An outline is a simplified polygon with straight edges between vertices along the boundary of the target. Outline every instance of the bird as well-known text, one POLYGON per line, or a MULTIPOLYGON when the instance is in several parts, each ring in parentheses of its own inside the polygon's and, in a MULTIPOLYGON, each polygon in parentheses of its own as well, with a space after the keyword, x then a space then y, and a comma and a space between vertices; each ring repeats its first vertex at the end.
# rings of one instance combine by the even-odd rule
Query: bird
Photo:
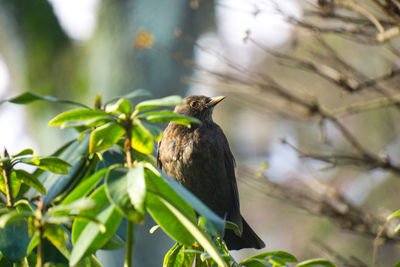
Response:
POLYGON ((175 107, 174 112, 180 114, 197 118, 202 123, 192 123, 191 128, 171 121, 164 131, 162 139, 158 142, 157 159, 157 166, 166 174, 177 181, 190 191, 219 216, 238 225, 241 235, 239 235, 230 229, 226 229, 223 238, 229 250, 238 250, 244 248, 253 248, 260 249, 266 246, 241 215, 240 210, 239 196, 235 173, 235 159, 230 149, 228 141, 222 129, 212 120, 212 114, 215 106, 223 100, 226 96, 209 97, 201 95, 192 95, 184 98, 181 104, 175 107))

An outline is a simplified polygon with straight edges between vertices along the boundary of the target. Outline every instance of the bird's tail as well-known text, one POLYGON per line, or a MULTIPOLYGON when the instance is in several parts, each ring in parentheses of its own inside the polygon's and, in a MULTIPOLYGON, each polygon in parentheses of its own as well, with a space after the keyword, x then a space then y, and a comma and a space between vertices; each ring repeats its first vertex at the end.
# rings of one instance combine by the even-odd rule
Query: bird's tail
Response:
POLYGON ((227 229, 223 238, 229 250, 238 250, 244 248, 253 248, 260 249, 266 246, 265 245, 265 244, 257 234, 255 233, 244 219, 242 216, 243 229, 241 237, 236 234, 233 230, 227 229))

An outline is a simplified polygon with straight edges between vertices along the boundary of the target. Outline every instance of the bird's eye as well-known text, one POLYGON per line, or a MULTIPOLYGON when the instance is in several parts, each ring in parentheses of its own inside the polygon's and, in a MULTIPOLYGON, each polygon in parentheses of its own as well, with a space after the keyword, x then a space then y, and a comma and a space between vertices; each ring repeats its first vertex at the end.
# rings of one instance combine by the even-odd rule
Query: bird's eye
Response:
POLYGON ((198 104, 198 102, 196 101, 192 101, 191 103, 190 101, 190 106, 193 108, 197 108, 198 104))

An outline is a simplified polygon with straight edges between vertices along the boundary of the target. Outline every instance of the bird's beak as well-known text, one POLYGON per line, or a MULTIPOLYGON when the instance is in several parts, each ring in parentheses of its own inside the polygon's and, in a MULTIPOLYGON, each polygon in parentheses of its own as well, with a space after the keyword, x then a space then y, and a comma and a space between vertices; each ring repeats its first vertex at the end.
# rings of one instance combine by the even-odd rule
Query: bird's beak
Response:
POLYGON ((213 107, 223 100, 224 98, 225 100, 225 96, 215 96, 217 97, 212 97, 210 102, 208 104, 209 107, 213 107))

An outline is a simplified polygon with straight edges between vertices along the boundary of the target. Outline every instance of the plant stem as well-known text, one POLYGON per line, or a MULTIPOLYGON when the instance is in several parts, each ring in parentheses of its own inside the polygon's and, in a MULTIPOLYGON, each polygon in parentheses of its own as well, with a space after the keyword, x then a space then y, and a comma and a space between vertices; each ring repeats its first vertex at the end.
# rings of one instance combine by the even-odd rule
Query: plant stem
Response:
MULTIPOLYGON (((126 242, 126 251, 125 258, 124 267, 132 267, 133 265, 133 257, 134 235, 134 222, 133 222, 128 219, 127 220, 126 242)), ((129 126, 126 130, 126 135, 125 148, 127 167, 132 169, 133 165, 133 150, 131 146, 131 127, 129 126)))
POLYGON ((125 258, 124 267, 132 267, 133 259, 133 254, 134 236, 134 222, 128 220, 127 223, 126 242, 126 253, 125 258))
POLYGON ((43 203, 41 200, 38 204, 38 218, 37 216, 35 225, 37 229, 38 237, 37 259, 37 263, 36 266, 38 267, 42 267, 44 262, 44 243, 43 245, 44 239, 43 241, 44 225, 42 220, 43 208, 43 203))
POLYGON ((10 172, 5 169, 3 169, 3 176, 6 189, 7 206, 11 207, 12 205, 13 207, 13 203, 12 192, 11 183, 10 172))
POLYGON ((37 260, 37 267, 41 267, 43 266, 44 256, 44 252, 43 235, 43 226, 40 225, 37 230, 38 230, 38 234, 39 238, 38 243, 37 260))

